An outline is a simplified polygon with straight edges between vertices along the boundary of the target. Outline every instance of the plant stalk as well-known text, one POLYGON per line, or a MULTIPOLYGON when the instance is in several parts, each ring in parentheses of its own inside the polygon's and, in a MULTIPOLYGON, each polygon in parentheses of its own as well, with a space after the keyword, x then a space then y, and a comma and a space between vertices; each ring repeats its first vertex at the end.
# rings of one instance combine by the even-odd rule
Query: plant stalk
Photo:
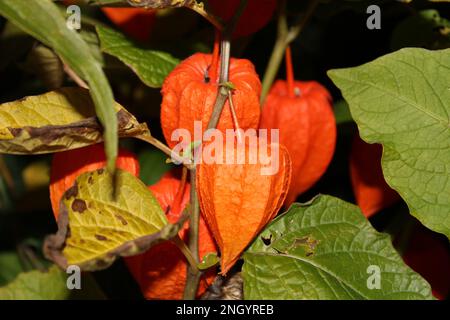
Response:
POLYGON ((189 225, 189 250, 194 258, 196 262, 195 267, 191 264, 188 268, 187 273, 187 279, 184 294, 184 300, 194 300, 196 296, 197 291, 201 276, 201 272, 198 271, 197 265, 199 262, 199 250, 198 246, 199 236, 199 229, 200 211, 196 187, 196 168, 194 163, 194 167, 190 171, 190 181, 191 185, 190 194, 190 200, 191 204, 190 209, 191 213, 189 225))
MULTIPOLYGON (((208 124, 208 129, 216 128, 225 104, 228 98, 228 93, 229 89, 222 85, 228 81, 229 77, 229 70, 231 46, 230 41, 231 35, 235 27, 247 4, 247 0, 241 0, 239 7, 235 15, 225 29, 221 44, 220 69, 218 90, 211 117, 208 124)), ((193 165, 190 169, 191 191, 191 216, 189 228, 189 249, 198 263, 199 255, 198 244, 200 212, 197 193, 196 178, 196 160, 197 150, 194 150, 194 161, 193 165)), ((190 265, 187 272, 187 280, 184 295, 184 299, 189 300, 195 299, 202 272, 194 272, 194 268, 190 265)))
POLYGON ((277 38, 270 58, 263 79, 261 96, 260 100, 262 109, 263 104, 279 70, 285 51, 288 45, 297 38, 313 14, 320 0, 311 0, 308 7, 303 15, 297 19, 293 26, 288 29, 286 13, 286 0, 284 0, 280 2, 278 15, 277 38))

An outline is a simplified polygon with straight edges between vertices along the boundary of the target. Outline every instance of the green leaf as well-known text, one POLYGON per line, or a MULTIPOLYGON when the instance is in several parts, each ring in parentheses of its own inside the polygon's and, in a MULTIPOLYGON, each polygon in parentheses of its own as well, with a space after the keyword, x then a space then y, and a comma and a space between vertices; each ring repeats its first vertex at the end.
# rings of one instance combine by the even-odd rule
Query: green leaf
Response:
POLYGON ((309 203, 303 204, 295 204, 284 214, 275 219, 258 237, 245 254, 243 270, 245 299, 432 299, 430 287, 426 281, 404 264, 401 258, 392 246, 388 235, 377 233, 356 206, 330 196, 318 196, 309 203), (379 289, 373 287, 375 274, 371 268, 379 268, 379 289))
POLYGON ((107 268, 119 256, 135 255, 146 250, 160 237, 156 236, 168 223, 165 215, 158 202, 146 185, 128 172, 118 169, 114 177, 105 170, 99 170, 86 173, 78 177, 74 185, 66 192, 61 201, 61 213, 58 219, 58 233, 47 238, 44 245, 46 255, 64 269, 69 265, 77 265, 84 270, 91 271, 107 268))
POLYGON ((180 61, 169 54, 159 51, 143 49, 138 47, 124 36, 120 33, 108 28, 97 26, 97 32, 100 39, 102 51, 116 57, 132 69, 137 75, 147 86, 155 88, 161 87, 164 80, 167 76, 180 61))
POLYGON ((216 253, 207 253, 202 259, 200 263, 198 263, 198 269, 201 270, 206 270, 210 268, 219 264, 220 262, 220 260, 216 253))
MULTIPOLYGON (((93 103, 88 91, 81 88, 62 88, 42 95, 29 97, 0 105, 0 152, 14 154, 36 154, 60 151, 77 148, 100 142, 102 138, 102 128, 95 117, 93 103)), ((133 137, 149 132, 145 124, 139 124, 135 117, 118 104, 113 105, 114 113, 118 120, 119 128, 120 137, 133 137)))
POLYGON ((4 285, 13 280, 23 269, 21 264, 20 259, 16 252, 12 252, 8 251, 9 252, 0 252, 0 286, 4 285))
POLYGON ((69 296, 70 292, 67 288, 66 281, 66 274, 61 270, 55 266, 53 266, 46 272, 34 271, 22 273, 12 282, 6 286, 0 288, 0 300, 61 300, 65 299, 69 296))
POLYGON ((66 21, 55 4, 50 0, 2 0, 0 3, 0 14, 43 43, 54 50, 62 59, 66 63, 82 78, 87 81, 90 88, 90 93, 94 102, 97 115, 104 128, 105 149, 108 161, 108 168, 111 172, 114 171, 118 147, 117 120, 114 109, 114 100, 112 91, 100 65, 92 54, 89 47, 77 32, 66 27, 66 21))
POLYGON ((329 71, 329 75, 337 86, 341 89, 344 97, 349 104, 352 115, 358 126, 361 137, 368 143, 383 143, 382 167, 385 178, 389 185, 398 192, 407 203, 411 213, 429 228, 450 237, 450 83, 450 50, 430 51, 424 49, 406 48, 359 67, 329 71))
POLYGON ((334 103, 333 109, 335 117, 336 123, 337 125, 353 122, 353 119, 351 115, 349 107, 346 101, 342 99, 334 103))
POLYGON ((162 152, 156 149, 146 149, 139 154, 140 174, 140 179, 147 185, 152 185, 158 182, 163 175, 174 167, 173 165, 166 163, 168 156, 162 152))

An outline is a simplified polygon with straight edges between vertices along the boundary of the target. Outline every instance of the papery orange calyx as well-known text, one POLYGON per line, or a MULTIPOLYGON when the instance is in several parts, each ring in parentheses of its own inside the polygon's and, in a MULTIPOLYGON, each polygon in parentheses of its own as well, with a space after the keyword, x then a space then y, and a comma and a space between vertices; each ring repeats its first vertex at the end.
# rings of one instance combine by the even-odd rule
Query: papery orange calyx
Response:
MULTIPOLYGON (((179 64, 169 75, 164 82, 162 89, 163 100, 161 106, 161 123, 164 136, 168 145, 172 148, 181 141, 172 141, 172 135, 176 130, 185 129, 194 137, 194 123, 200 120, 202 127, 202 133, 206 130, 217 96, 219 84, 216 76, 219 72, 220 65, 214 66, 214 55, 208 54, 196 53, 179 64), (211 67, 217 70, 212 70, 211 67)), ((248 60, 230 58, 229 81, 233 84, 232 97, 237 120, 241 129, 258 129, 260 117, 260 110, 259 97, 261 89, 261 83, 252 63, 248 60)), ((227 129, 234 129, 234 124, 228 100, 218 121, 217 129, 223 132, 227 129)))
POLYGON ((291 176, 291 161, 286 148, 281 145, 273 144, 258 143, 257 146, 245 143, 244 147, 224 146, 222 163, 199 163, 197 171, 197 187, 201 210, 218 244, 221 254, 221 273, 226 274, 239 258, 243 251, 268 222, 274 218, 282 205, 288 190, 291 176), (272 152, 278 148, 278 155, 274 160, 278 162, 278 170, 271 175, 263 175, 265 165, 260 162, 254 163, 249 162, 249 156, 259 148, 266 148, 267 154, 276 155, 272 152), (244 163, 231 163, 224 159, 232 153, 235 155, 235 159, 245 159, 244 163))
POLYGON ((315 184, 324 173, 332 159, 336 142, 336 125, 331 103, 331 96, 324 86, 315 81, 295 81, 294 78, 290 51, 288 47, 286 54, 287 80, 277 80, 270 90, 265 102, 261 117, 260 129, 279 129, 279 142, 287 148, 291 157, 293 169, 291 185, 285 203, 286 207, 293 203, 297 197, 315 184))
POLYGON ((391 205, 400 200, 399 194, 387 184, 384 178, 381 165, 382 151, 382 146, 378 144, 369 144, 363 141, 359 136, 355 136, 352 145, 350 156, 350 174, 351 182, 356 201, 364 215, 368 218, 375 214, 379 211, 391 205))

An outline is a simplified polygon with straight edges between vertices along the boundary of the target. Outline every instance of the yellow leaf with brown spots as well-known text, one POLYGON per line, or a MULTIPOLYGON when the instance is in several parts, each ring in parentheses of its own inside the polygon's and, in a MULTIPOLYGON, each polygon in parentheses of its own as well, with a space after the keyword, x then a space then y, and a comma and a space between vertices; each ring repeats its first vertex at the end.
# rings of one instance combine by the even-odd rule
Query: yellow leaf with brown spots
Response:
MULTIPOLYGON (((95 114, 94 104, 87 89, 75 88, 63 88, 40 95, 27 97, 16 101, 0 104, 0 153, 19 154, 38 154, 55 152, 78 148, 103 141, 103 129, 95 114)), ((115 108, 118 123, 119 137, 134 137, 148 132, 146 125, 138 122, 132 114, 116 103, 115 108)))
POLYGON ((100 169, 79 176, 73 186, 68 189, 61 200, 58 224, 59 229, 56 234, 47 237, 44 247, 45 255, 64 269, 69 265, 77 265, 82 269, 91 271, 106 268, 119 256, 128 256, 137 254, 144 251, 157 242, 171 238, 177 231, 171 230, 165 215, 157 200, 145 184, 128 172, 118 169, 114 177, 106 170, 100 169))

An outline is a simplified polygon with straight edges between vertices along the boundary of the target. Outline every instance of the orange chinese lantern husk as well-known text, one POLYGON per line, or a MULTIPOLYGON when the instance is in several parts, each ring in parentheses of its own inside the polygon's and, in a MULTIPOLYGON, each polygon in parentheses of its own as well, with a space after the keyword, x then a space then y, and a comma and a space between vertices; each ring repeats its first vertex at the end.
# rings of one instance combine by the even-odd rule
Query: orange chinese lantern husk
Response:
MULTIPOLYGON (((50 182, 50 196, 53 212, 57 220, 59 213, 60 200, 66 190, 70 188, 74 184, 77 177, 86 172, 97 170, 106 166, 106 158, 103 144, 97 144, 89 146, 54 154, 51 167, 50 182)), ((129 172, 136 176, 139 176, 139 163, 136 157, 133 153, 121 149, 116 160, 116 167, 129 172)))
MULTIPOLYGON (((182 299, 186 280, 187 263, 185 258, 178 248, 171 242, 165 242, 151 248, 142 254, 125 258, 125 261, 131 273, 138 283, 146 299, 182 299)), ((167 213, 167 217, 170 223, 175 223, 180 217, 190 198, 190 187, 188 183, 184 186, 180 200, 180 205, 176 203, 182 182, 170 172, 164 175, 158 183, 149 187, 159 202, 161 206, 167 213)), ((206 253, 215 253, 217 249, 211 234, 204 220, 201 218, 199 228, 199 256, 200 260, 206 253)), ((204 293, 207 288, 213 281, 215 274, 213 269, 203 274, 197 294, 199 296, 204 293)), ((187 240, 188 232, 188 226, 187 224, 178 232, 181 239, 187 240)))
POLYGON ((336 142, 336 125, 331 103, 331 96, 324 86, 314 81, 295 81, 294 78, 290 47, 286 51, 286 61, 287 81, 277 80, 272 87, 266 99, 261 118, 260 129, 279 129, 279 140, 288 150, 293 163, 292 182, 285 203, 286 207, 292 204, 299 195, 309 189, 323 175, 332 159, 336 142))
POLYGON ((356 201, 361 210, 366 217, 370 217, 382 209, 388 207, 398 201, 400 197, 397 192, 389 187, 384 178, 381 165, 382 149, 381 145, 377 144, 370 144, 366 143, 357 136, 353 141, 350 159, 350 171, 351 181, 356 201))
POLYGON ((213 163, 209 164, 204 162, 198 165, 197 181, 199 201, 202 213, 208 223, 221 252, 221 273, 225 275, 237 260, 243 251, 268 222, 275 217, 285 198, 289 185, 291 174, 291 164, 288 152, 283 146, 275 144, 267 145, 259 143, 259 147, 246 143, 244 148, 237 148, 233 146, 227 146, 223 148, 224 163, 213 163), (267 148, 267 154, 271 154, 270 147, 278 147, 278 157, 274 155, 274 161, 278 161, 278 169, 273 175, 263 175, 261 170, 263 166, 261 162, 251 163, 248 156, 258 148, 267 148), (225 156, 230 154, 235 151, 236 158, 242 157, 247 160, 242 164, 225 162, 225 156))
POLYGON ((314 81, 303 82, 299 81, 293 81, 294 89, 299 94, 293 96, 289 93, 287 81, 277 80, 271 89, 265 103, 262 114, 260 128, 269 129, 279 129, 279 141, 288 149, 293 165, 293 169, 291 185, 284 206, 288 206, 295 201, 297 196, 310 188, 323 175, 332 159, 336 141, 336 125, 331 106, 329 93, 323 86, 314 81))
MULTIPOLYGON (((213 55, 209 54, 196 53, 179 64, 170 74, 164 82, 162 89, 163 100, 161 106, 161 123, 165 139, 172 149, 178 142, 171 139, 172 133, 177 129, 186 129, 190 132, 193 142, 194 132, 194 121, 201 121, 203 131, 205 130, 210 119, 217 94, 218 86, 218 79, 208 78, 208 74, 218 74, 219 65, 213 61, 213 55), (216 70, 210 70, 210 65, 217 66, 216 70)), ((261 89, 260 81, 252 63, 247 59, 230 59, 229 80, 235 86, 232 92, 233 102, 239 124, 242 129, 258 129, 260 114, 259 96, 261 89)), ((228 100, 222 112, 217 128, 222 131, 235 128, 228 100)))

